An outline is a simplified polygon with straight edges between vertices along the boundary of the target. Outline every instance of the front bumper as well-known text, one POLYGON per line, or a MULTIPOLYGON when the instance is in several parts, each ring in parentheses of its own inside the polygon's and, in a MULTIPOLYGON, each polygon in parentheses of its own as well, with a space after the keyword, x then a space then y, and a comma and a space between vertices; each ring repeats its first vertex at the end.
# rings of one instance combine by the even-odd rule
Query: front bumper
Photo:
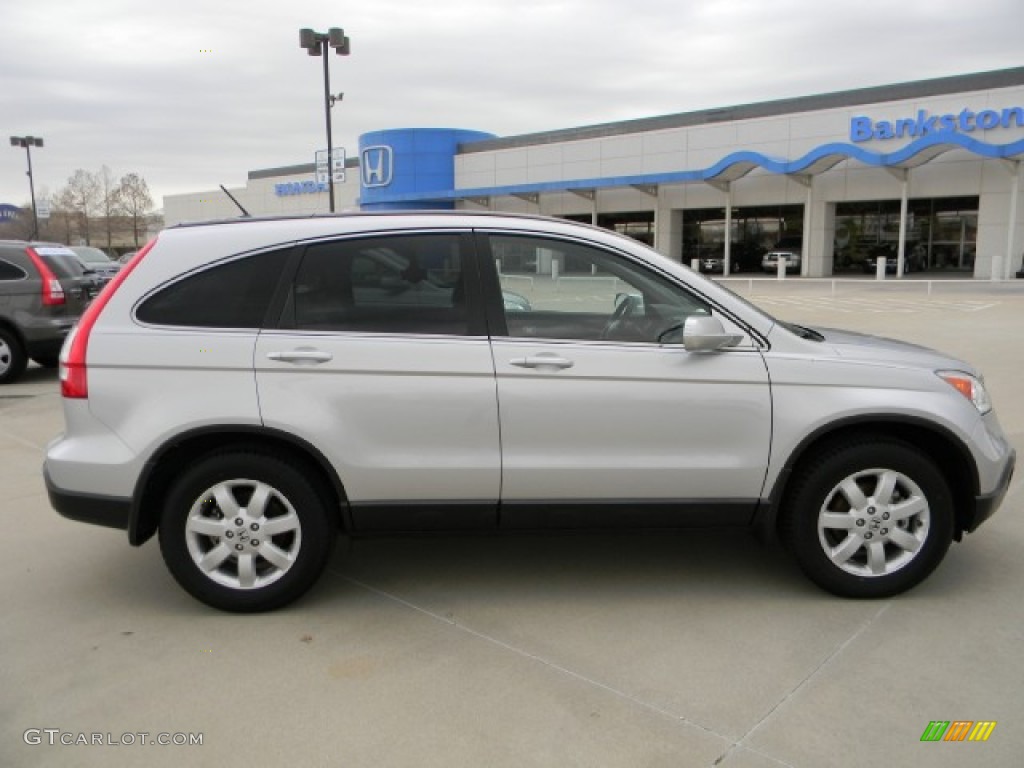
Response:
POLYGON ((961 525, 964 532, 971 533, 990 517, 994 514, 1004 499, 1011 483, 1015 468, 1016 451, 1011 451, 1007 462, 996 488, 992 492, 976 496, 973 510, 961 517, 961 525))

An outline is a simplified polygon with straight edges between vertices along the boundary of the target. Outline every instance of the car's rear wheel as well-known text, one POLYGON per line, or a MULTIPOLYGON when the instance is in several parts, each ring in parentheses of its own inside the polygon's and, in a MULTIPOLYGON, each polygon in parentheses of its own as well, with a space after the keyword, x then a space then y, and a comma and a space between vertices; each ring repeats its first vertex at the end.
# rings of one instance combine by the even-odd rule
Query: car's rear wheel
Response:
POLYGON ((19 339, 13 332, 6 328, 0 327, 0 384, 11 383, 21 376, 27 366, 27 357, 19 339))
POLYGON ((328 515, 324 492, 299 467, 268 454, 241 451, 210 454, 184 473, 172 488, 161 519, 159 533, 161 552, 172 575, 189 593, 204 603, 224 610, 242 612, 270 610, 288 604, 304 594, 322 573, 337 535, 328 515))
POLYGON ((885 597, 905 591, 926 578, 942 560, 953 538, 954 513, 950 489, 932 460, 904 442, 881 436, 828 447, 798 472, 781 514, 781 532, 804 572, 821 587, 837 595, 852 597, 885 597))

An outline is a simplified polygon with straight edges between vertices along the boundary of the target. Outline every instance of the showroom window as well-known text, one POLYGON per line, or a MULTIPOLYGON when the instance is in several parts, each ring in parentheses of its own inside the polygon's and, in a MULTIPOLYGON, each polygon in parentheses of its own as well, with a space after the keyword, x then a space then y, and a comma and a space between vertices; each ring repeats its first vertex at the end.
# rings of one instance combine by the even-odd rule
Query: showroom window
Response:
MULTIPOLYGON (((908 201, 907 233, 904 252, 907 271, 973 271, 976 250, 979 197, 956 197, 952 198, 915 199, 908 201)), ((874 272, 877 257, 892 257, 897 254, 899 240, 900 200, 875 201, 840 203, 836 204, 835 237, 833 253, 834 272, 874 272)))
MULTIPOLYGON (((735 206, 731 213, 730 252, 732 272, 761 271, 763 255, 777 246, 801 247, 804 210, 801 205, 735 206)), ((683 244, 682 261, 687 264, 693 259, 724 259, 725 231, 725 208, 685 210, 683 214, 683 244)))

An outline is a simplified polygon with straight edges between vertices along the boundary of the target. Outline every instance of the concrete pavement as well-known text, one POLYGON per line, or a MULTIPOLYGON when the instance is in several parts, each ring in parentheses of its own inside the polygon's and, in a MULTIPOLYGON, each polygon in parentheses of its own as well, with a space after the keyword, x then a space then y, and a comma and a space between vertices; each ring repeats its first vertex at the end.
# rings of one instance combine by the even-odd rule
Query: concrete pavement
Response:
MULTIPOLYGON (((23 382, 0 389, 0 519, 9 534, 0 563, 0 766, 233 765, 358 766, 721 766, 728 768, 851 766, 1017 766, 1024 737, 1024 602, 1024 497, 1021 472, 997 516, 951 551, 934 576, 905 596, 881 601, 848 601, 828 596, 806 581, 783 551, 735 534, 470 536, 340 541, 328 572, 307 599, 288 609, 257 617, 220 614, 192 600, 166 573, 155 541, 133 550, 122 533, 65 521, 49 508, 39 471, 46 442, 63 428, 55 373, 32 367, 23 382), (986 743, 921 743, 921 734, 932 720, 990 720, 998 723, 986 743), (202 745, 148 745, 160 733, 202 734, 202 745), (95 733, 120 744, 60 745, 95 733)), ((825 287, 785 280, 790 285, 733 285, 784 319, 879 333, 942 348, 982 366, 1003 424, 1020 451, 1024 446, 1024 294, 981 285, 929 297, 916 288, 883 288, 893 311, 877 308, 881 289, 832 298, 825 287)))

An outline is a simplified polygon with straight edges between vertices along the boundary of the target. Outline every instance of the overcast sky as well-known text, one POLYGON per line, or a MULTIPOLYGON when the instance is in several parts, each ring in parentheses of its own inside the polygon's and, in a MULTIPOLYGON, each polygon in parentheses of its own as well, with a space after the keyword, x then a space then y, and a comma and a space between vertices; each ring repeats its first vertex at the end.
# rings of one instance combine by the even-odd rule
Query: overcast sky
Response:
POLYGON ((25 151, 10 146, 7 136, 42 136, 46 145, 32 154, 36 192, 56 192, 78 168, 97 171, 106 164, 117 177, 135 171, 147 179, 158 207, 163 195, 243 185, 249 170, 308 162, 325 143, 322 59, 308 57, 298 44, 298 29, 343 27, 351 39, 352 56, 330 58, 331 89, 346 96, 333 111, 335 145, 355 153, 360 133, 384 128, 451 127, 482 130, 503 136, 1020 66, 1024 64, 1024 0, 568 0, 294 0, 280 3, 263 0, 42 0, 11 2, 0 5, 0 203, 28 203, 25 151))

